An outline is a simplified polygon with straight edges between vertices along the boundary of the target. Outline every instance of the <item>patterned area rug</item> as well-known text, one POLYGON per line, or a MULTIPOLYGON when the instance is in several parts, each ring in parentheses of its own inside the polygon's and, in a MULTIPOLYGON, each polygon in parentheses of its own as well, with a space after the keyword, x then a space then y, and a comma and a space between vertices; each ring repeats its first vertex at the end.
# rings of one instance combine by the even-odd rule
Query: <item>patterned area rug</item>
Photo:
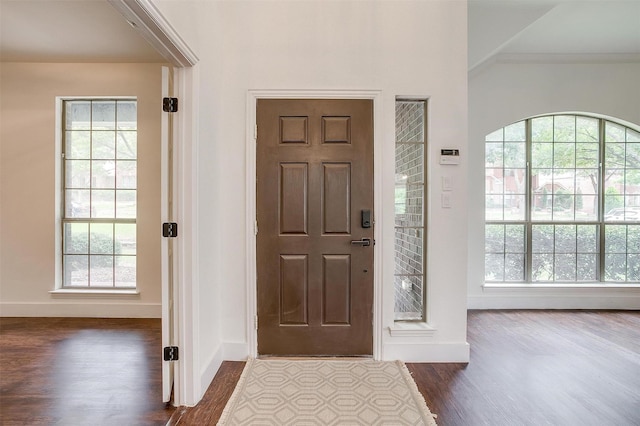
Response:
POLYGON ((347 360, 341 359, 319 360, 274 359, 262 360, 249 359, 235 390, 224 410, 218 425, 418 425, 436 426, 435 421, 407 368, 402 362, 380 362, 369 360, 347 360))

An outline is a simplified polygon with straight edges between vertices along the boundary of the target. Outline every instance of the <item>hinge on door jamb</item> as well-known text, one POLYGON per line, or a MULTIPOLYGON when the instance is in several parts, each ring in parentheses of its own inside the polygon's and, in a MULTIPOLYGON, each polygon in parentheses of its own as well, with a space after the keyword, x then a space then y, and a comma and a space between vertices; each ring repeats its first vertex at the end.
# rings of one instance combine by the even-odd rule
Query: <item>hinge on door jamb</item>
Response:
POLYGON ((254 233, 257 237, 258 233, 258 223, 259 222, 255 221, 254 226, 254 233))
POLYGON ((256 123, 254 130, 254 140, 256 140, 257 142, 258 126, 256 123))
POLYGON ((254 326, 255 330, 258 330, 258 317, 256 314, 254 317, 254 326))
POLYGON ((178 361, 179 357, 179 351, 177 346, 166 346, 168 347, 164 347, 163 352, 164 350, 163 357, 164 361, 178 361))
POLYGON ((162 223, 162 233, 163 237, 173 238, 177 237, 178 229, 177 223, 172 222, 162 223))
POLYGON ((178 98, 164 97, 163 100, 163 111, 166 112, 177 112, 178 110, 178 98))

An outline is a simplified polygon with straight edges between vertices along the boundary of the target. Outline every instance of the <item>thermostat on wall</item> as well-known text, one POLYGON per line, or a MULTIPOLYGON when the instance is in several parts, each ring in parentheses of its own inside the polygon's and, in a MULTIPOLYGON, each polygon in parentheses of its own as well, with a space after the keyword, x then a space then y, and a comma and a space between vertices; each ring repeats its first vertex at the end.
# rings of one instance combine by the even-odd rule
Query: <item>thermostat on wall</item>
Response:
POLYGON ((441 149, 440 164, 443 165, 458 165, 460 161, 460 154, 459 149, 441 149))

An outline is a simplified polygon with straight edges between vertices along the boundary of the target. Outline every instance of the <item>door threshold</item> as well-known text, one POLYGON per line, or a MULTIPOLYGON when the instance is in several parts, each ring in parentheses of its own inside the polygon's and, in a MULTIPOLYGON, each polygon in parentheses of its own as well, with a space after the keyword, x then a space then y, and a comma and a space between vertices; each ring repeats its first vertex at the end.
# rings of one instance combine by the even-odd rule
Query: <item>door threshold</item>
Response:
POLYGON ((374 356, 370 355, 258 355, 256 359, 265 360, 372 360, 374 356))

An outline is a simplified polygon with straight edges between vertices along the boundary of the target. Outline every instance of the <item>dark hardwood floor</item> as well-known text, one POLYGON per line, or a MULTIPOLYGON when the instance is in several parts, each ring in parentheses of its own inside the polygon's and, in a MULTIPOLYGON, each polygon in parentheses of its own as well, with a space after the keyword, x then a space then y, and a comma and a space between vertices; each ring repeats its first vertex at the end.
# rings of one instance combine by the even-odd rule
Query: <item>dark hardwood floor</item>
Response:
MULTIPOLYGON (((576 311, 469 311, 468 340, 471 346, 471 362, 467 364, 407 364, 431 411, 437 414, 437 425, 476 426, 482 425, 627 426, 640 425, 640 312, 576 311)), ((240 362, 225 362, 198 406, 177 411, 171 421, 172 425, 215 425, 245 365, 240 362)))
MULTIPOLYGON (((623 426, 640 425, 640 312, 610 311, 470 311, 468 340, 471 345, 471 362, 467 364, 407 364, 440 426, 453 425, 469 426, 482 425, 588 425, 623 426)), ((212 425, 216 423, 242 372, 244 362, 224 362, 201 402, 195 407, 174 409, 161 403, 160 320, 44 319, 0 318, 0 425, 165 425, 212 425)))
POLYGON ((161 368, 161 325, 158 319, 14 318, 0 318, 0 425, 60 425, 64 426, 105 425, 165 425, 174 411, 174 407, 167 407, 162 401, 161 368))
POLYGON ((174 414, 167 426, 208 425, 215 425, 220 417, 228 400, 229 400, 232 394, 244 368, 245 362, 231 361, 224 361, 200 403, 194 407, 179 407, 174 414))
POLYGON ((471 346, 471 361, 468 365, 446 364, 407 364, 433 413, 438 413, 438 425, 500 425, 625 426, 640 425, 640 312, 566 311, 469 311, 468 340, 471 346))

